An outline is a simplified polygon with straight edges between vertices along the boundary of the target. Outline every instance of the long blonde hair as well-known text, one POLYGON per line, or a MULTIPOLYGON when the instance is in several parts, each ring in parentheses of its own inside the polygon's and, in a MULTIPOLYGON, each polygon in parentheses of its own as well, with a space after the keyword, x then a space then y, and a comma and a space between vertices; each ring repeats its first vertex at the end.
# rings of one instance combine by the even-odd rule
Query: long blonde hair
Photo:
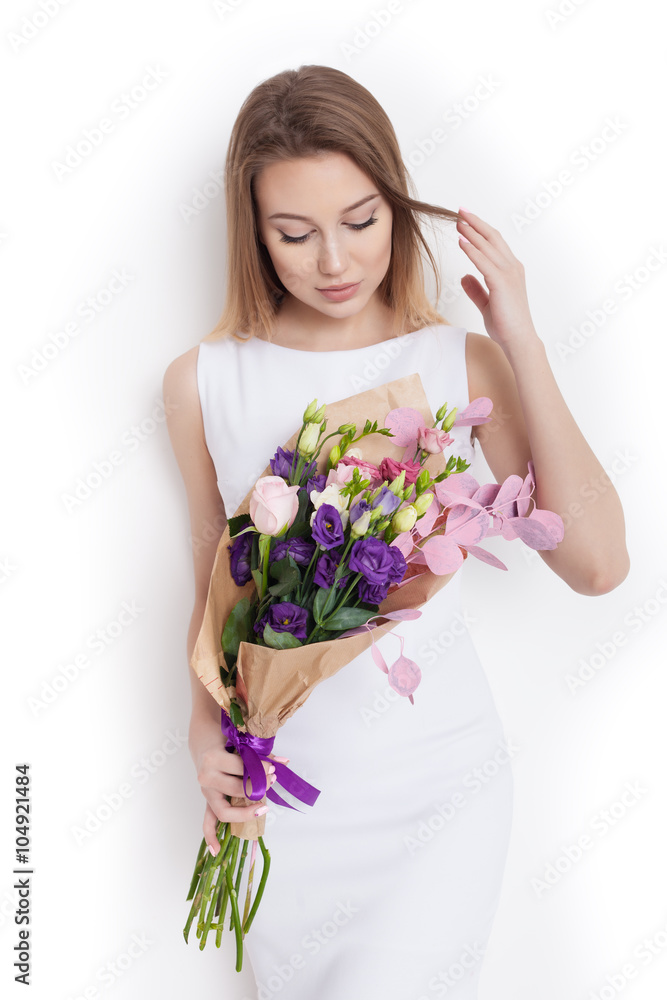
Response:
POLYGON ((344 152, 369 177, 392 207, 392 249, 389 267, 378 289, 381 302, 393 311, 393 336, 438 323, 450 323, 429 303, 424 286, 422 248, 435 275, 436 303, 440 296, 440 280, 436 263, 420 228, 417 213, 452 221, 459 219, 458 213, 417 200, 415 186, 402 159, 393 126, 383 108, 367 89, 343 72, 329 66, 305 65, 296 70, 286 70, 258 84, 243 102, 232 130, 225 163, 225 188, 227 215, 227 293, 224 310, 217 326, 202 340, 209 341, 230 335, 240 340, 264 331, 269 338, 285 288, 276 273, 266 247, 259 238, 253 180, 270 163, 333 152, 344 152))

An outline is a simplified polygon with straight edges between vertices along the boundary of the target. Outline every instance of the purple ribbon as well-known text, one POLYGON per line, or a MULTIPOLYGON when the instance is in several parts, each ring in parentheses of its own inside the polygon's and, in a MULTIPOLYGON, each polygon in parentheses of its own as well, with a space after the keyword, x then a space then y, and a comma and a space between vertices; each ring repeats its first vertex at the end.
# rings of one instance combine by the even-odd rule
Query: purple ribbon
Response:
POLYGON ((301 812, 286 801, 271 788, 267 790, 267 776, 262 762, 266 760, 275 766, 276 779, 279 784, 303 803, 312 806, 321 792, 300 777, 284 764, 268 757, 272 750, 275 738, 262 738, 238 731, 225 711, 221 707, 221 728, 227 742, 227 750, 231 746, 239 755, 243 762, 243 786, 245 796, 253 801, 261 800, 265 795, 273 802, 301 812), (247 791, 247 781, 249 777, 252 782, 252 792, 247 791))

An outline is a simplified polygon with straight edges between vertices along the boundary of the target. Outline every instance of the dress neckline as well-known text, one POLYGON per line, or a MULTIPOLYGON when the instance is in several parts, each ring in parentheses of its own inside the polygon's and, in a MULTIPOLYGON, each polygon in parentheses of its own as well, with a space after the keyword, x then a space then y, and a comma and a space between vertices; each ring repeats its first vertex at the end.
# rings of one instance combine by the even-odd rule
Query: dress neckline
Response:
POLYGON ((316 351, 289 347, 272 342, 255 336, 246 338, 249 341, 256 341, 267 345, 274 349, 303 355, 326 356, 326 355, 359 353, 373 348, 380 349, 391 343, 399 343, 407 337, 441 326, 446 326, 451 329, 458 329, 448 324, 434 324, 405 334, 382 341, 356 348, 346 348, 334 350, 316 351))

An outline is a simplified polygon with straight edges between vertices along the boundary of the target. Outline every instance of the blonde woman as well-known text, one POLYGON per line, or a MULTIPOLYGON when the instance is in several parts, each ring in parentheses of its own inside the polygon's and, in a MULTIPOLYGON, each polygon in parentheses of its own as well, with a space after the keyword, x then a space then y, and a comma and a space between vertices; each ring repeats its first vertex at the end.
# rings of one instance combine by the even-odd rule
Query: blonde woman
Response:
MULTIPOLYGON (((473 397, 489 396, 503 420, 475 428, 454 428, 455 452, 473 462, 477 440, 496 479, 526 472, 528 460, 534 462, 537 505, 563 514, 584 484, 604 472, 562 398, 529 312, 523 270, 500 233, 472 211, 447 209, 417 201, 390 120, 373 96, 350 76, 328 66, 306 65, 262 81, 244 101, 232 130, 226 164, 228 271, 224 311, 217 328, 170 364, 163 378, 171 441, 187 488, 194 553, 195 599, 187 646, 189 660, 200 628, 215 551, 226 522, 280 444, 299 426, 305 405, 315 397, 326 404, 417 371, 433 412, 445 402, 463 408, 473 397), (422 217, 457 225, 460 249, 485 281, 466 274, 462 287, 480 311, 488 336, 452 326, 426 298, 422 264, 437 268, 421 229, 422 217)), ((404 1000, 445 995, 455 985, 458 1000, 475 998, 483 953, 498 903, 512 819, 511 755, 481 662, 463 623, 459 573, 400 629, 424 674, 413 705, 391 694, 368 650, 315 690, 279 734, 277 745, 295 770, 322 791, 308 815, 273 805, 266 820, 273 865, 261 906, 246 940, 260 996, 299 1000, 346 1000, 363 997, 404 1000)), ((612 486, 570 523, 558 549, 541 553, 546 564, 579 594, 604 595, 628 574, 623 511, 612 486)), ((203 829, 214 852, 217 820, 245 821, 257 807, 231 807, 230 796, 242 794, 240 757, 225 752, 218 706, 191 670, 193 700, 189 745, 206 805, 203 829)))

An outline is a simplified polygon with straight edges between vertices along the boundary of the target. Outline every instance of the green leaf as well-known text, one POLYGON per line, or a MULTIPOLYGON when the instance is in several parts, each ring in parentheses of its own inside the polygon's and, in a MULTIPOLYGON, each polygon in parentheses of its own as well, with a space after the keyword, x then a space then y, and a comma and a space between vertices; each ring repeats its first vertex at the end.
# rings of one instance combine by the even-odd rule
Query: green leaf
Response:
POLYGON ((297 579, 284 581, 273 585, 269 587, 267 592, 274 597, 283 597, 291 593, 295 588, 299 581, 298 576, 297 579))
POLYGON ((249 617, 250 602, 248 598, 244 597, 233 607, 226 622, 221 635, 221 644, 227 664, 231 667, 228 657, 237 658, 240 642, 246 640, 250 623, 249 617))
POLYGON ((316 623, 320 624, 323 610, 332 588, 321 588, 316 594, 313 606, 313 613, 316 623))
MULTIPOLYGON (((296 518, 295 520, 284 537, 286 539, 308 535, 310 534, 311 528, 308 520, 305 520, 305 514, 303 519, 296 518)), ((305 501, 308 502, 307 496, 305 501)), ((305 492, 302 496, 306 496, 305 492)))
POLYGON ((345 630, 353 628, 365 623, 372 617, 377 614, 377 611, 356 607, 342 607, 337 610, 321 624, 322 628, 328 631, 333 630, 345 630))
POLYGON ((237 516, 233 516, 228 519, 228 524, 230 533, 230 537, 233 537, 246 526, 252 523, 251 519, 249 514, 242 514, 237 516))
POLYGON ((237 729, 245 727, 245 723, 242 712, 238 703, 233 699, 230 704, 230 708, 229 713, 231 721, 237 729))
POLYGON ((253 568, 251 571, 258 593, 261 592, 262 584, 262 574, 261 570, 257 568, 253 568))
POLYGON ((272 648, 279 649, 283 649, 294 648, 302 646, 302 642, 289 632, 275 632, 268 623, 264 626, 263 637, 266 644, 272 648))

